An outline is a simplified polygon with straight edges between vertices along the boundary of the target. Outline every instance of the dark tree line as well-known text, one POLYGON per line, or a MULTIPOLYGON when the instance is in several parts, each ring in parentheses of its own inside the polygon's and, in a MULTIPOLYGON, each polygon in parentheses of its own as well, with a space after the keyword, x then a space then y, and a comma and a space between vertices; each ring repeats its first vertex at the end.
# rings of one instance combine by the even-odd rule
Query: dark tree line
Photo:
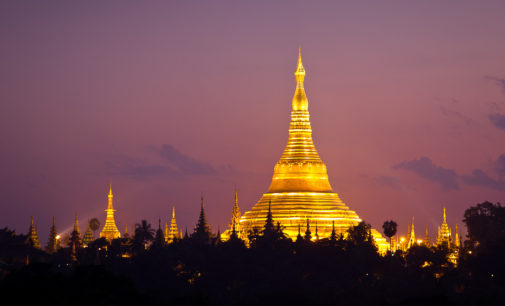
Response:
MULTIPOLYGON (((468 229, 468 238, 460 252, 457 267, 449 261, 450 250, 440 247, 413 246, 406 252, 399 251, 385 256, 379 255, 373 241, 370 225, 364 222, 350 228, 344 237, 333 230, 329 238, 319 239, 307 228, 300 227, 297 239, 293 241, 284 235, 282 226, 269 213, 262 228, 255 229, 249 233, 249 247, 232 228, 231 238, 224 242, 212 235, 203 213, 200 217, 194 232, 165 245, 160 224, 156 230, 144 220, 137 224, 133 239, 116 239, 109 243, 104 239, 97 239, 86 247, 77 249, 76 261, 72 260, 70 248, 64 248, 53 254, 35 250, 23 243, 23 238, 6 229, 0 231, 0 296, 5 299, 14 297, 19 304, 84 305, 267 305, 503 305, 505 301, 505 209, 499 204, 486 202, 470 208, 465 212, 464 221, 468 229), (27 266, 24 260, 26 253, 31 260, 27 266), (11 260, 21 257, 19 261, 11 260)), ((390 239, 396 230, 395 221, 386 221, 383 228, 390 239)))

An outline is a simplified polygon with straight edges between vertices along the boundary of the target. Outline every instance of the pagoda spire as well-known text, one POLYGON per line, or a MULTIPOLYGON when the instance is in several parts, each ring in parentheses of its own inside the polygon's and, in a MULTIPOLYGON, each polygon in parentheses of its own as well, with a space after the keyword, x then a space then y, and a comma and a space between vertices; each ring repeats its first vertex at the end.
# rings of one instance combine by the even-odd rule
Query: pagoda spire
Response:
POLYGON ((415 245, 416 243, 414 227, 414 217, 412 217, 412 221, 411 228, 409 230, 408 244, 408 248, 409 248, 415 245))
POLYGON ((443 245, 449 248, 450 247, 451 237, 451 233, 447 223, 446 216, 446 209, 447 208, 443 207, 443 221, 440 227, 439 227, 437 239, 437 245, 439 246, 443 245))
POLYGON ((121 235, 116 225, 114 217, 114 212, 116 211, 113 207, 113 195, 111 187, 111 183, 109 187, 108 199, 108 203, 106 211, 106 221, 102 230, 100 234, 101 239, 102 237, 106 238, 109 242, 113 240, 121 237, 121 235))
POLYGON ((326 167, 321 160, 312 140, 312 132, 308 107, 308 101, 304 87, 304 80, 306 73, 302 62, 301 49, 299 49, 299 53, 297 67, 294 74, 296 79, 296 87, 292 102, 291 122, 290 122, 288 143, 280 159, 274 169, 273 179, 268 192, 270 193, 287 192, 298 192, 302 191, 313 192, 331 192, 332 189, 329 183, 326 167))
POLYGON ((88 225, 84 235, 83 240, 84 245, 88 245, 90 243, 94 241, 94 236, 91 229, 90 225, 90 221, 88 219, 88 225))
POLYGON ((430 247, 431 245, 428 229, 428 227, 426 227, 426 232, 424 241, 424 245, 427 247, 430 247))
POLYGON ((161 246, 165 245, 165 240, 163 231, 161 227, 161 218, 159 218, 158 223, 158 228, 156 231, 154 243, 153 245, 157 247, 161 247, 161 246))
POLYGON ((304 238, 305 240, 310 242, 312 237, 311 234, 310 227, 309 218, 307 218, 306 223, 306 229, 304 238))
POLYGON ((236 232, 240 232, 240 217, 241 215, 239 207, 238 200, 237 188, 235 188, 234 193, 234 203, 232 212, 231 221, 229 226, 230 228, 230 232, 234 228, 236 232))
POLYGON ((168 243, 169 237, 169 224, 167 220, 165 223, 164 232, 164 234, 165 242, 168 243))
POLYGON ((59 246, 59 240, 58 242, 59 237, 57 233, 57 230, 55 224, 55 219, 53 215, 52 221, 52 225, 50 229, 49 237, 46 249, 48 253, 54 253, 58 250, 59 246))
POLYGON ((128 227, 125 223, 125 229, 123 237, 126 238, 130 238, 129 235, 128 231, 128 227))
POLYGON ((77 213, 75 213, 74 227, 74 231, 78 233, 80 236, 80 231, 78 217, 77 213))
MULTIPOLYGON (((309 215, 313 223, 317 221, 319 238, 328 238, 332 225, 332 220, 335 220, 336 233, 344 233, 352 226, 357 225, 361 220, 354 210, 349 209, 336 193, 334 193, 328 179, 327 167, 321 159, 317 151, 313 141, 308 99, 305 89, 304 82, 307 73, 302 58, 301 49, 299 49, 294 75, 296 82, 291 102, 291 118, 289 126, 289 138, 280 158, 274 166, 271 183, 267 191, 250 211, 245 212, 240 219, 240 231, 244 233, 263 226, 270 202, 271 210, 276 212, 276 221, 282 224, 284 233, 291 239, 296 237, 298 224, 309 215)), ((373 229, 372 234, 381 252, 385 252, 389 245, 379 232, 373 229)))
POLYGON ((179 237, 179 232, 176 221, 175 214, 175 208, 173 205, 172 210, 172 217, 170 225, 170 228, 167 234, 169 236, 165 238, 168 244, 169 243, 173 242, 177 239, 181 237, 179 237))
POLYGON ((271 203, 269 200, 268 210, 266 218, 265 226, 264 227, 264 233, 272 233, 274 229, 273 214, 272 216, 271 207, 271 203))
POLYGON ((333 219, 332 224, 332 230, 330 236, 330 240, 333 242, 335 242, 337 238, 335 230, 335 222, 333 219))
POLYGON ((36 226, 34 224, 34 219, 32 215, 31 217, 31 221, 28 233, 28 243, 34 248, 40 249, 42 247, 41 246, 36 226))
POLYGON ((74 224, 74 228, 70 236, 70 242, 72 246, 72 248, 77 248, 81 247, 81 243, 82 243, 80 230, 79 225, 78 216, 76 212, 75 217, 74 224))
POLYGON ((456 224, 455 227, 455 235, 454 244, 455 248, 458 248, 458 250, 461 246, 461 240, 460 240, 458 224, 456 224))
POLYGON ((201 200, 201 209, 199 219, 197 224, 195 228, 195 232, 193 236, 197 238, 200 242, 206 243, 210 243, 211 233, 211 228, 209 224, 207 222, 204 209, 204 199, 202 195, 201 200))

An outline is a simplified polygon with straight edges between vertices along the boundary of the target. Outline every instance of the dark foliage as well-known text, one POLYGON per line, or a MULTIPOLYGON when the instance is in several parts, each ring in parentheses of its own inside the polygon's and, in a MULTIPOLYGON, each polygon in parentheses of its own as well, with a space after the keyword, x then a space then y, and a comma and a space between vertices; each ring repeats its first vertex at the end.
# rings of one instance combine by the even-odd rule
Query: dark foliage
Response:
POLYGON ((249 247, 234 233, 227 242, 204 244, 194 239, 186 238, 162 247, 151 247, 136 253, 135 244, 151 242, 154 234, 146 222, 140 222, 136 232, 141 239, 115 239, 110 244, 103 238, 77 250, 78 264, 71 262, 70 248, 64 248, 51 255, 37 257, 21 238, 8 229, 0 230, 0 294, 5 301, 15 300, 16 304, 51 305, 290 305, 503 305, 505 300, 505 267, 503 260, 505 249, 499 226, 504 221, 500 204, 484 204, 469 208, 465 214, 465 223, 470 224, 466 246, 461 252, 459 265, 455 266, 447 260, 452 251, 445 248, 414 246, 405 253, 399 251, 391 256, 381 256, 376 252, 370 226, 363 222, 351 228, 345 235, 334 233, 328 238, 307 242, 303 237, 294 242, 284 236, 281 224, 275 222, 275 216, 266 221, 265 227, 251 230, 249 247), (488 233, 497 230, 495 237, 482 237, 483 233, 488 233), (28 253, 31 259, 29 266, 23 259, 28 253), (22 260, 6 260, 8 255, 22 260), (271 236, 265 239, 265 231, 271 236))

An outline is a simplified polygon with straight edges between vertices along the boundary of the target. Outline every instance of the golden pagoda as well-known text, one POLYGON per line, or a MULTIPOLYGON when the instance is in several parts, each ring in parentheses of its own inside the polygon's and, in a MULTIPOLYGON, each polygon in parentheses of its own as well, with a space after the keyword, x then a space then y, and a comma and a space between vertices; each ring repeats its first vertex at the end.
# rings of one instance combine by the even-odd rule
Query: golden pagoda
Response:
POLYGON ((28 233, 28 243, 34 248, 40 249, 42 247, 41 246, 36 226, 34 224, 34 219, 32 215, 31 217, 31 221, 28 233))
MULTIPOLYGON (((333 190, 328 180, 326 165, 321 160, 313 143, 307 97, 304 88, 305 70, 302 63, 301 52, 299 52, 297 68, 294 74, 296 79, 296 90, 293 98, 288 143, 280 159, 275 166, 272 181, 268 190, 250 211, 246 212, 240 219, 241 232, 247 232, 256 227, 260 228, 264 226, 269 204, 270 201, 274 222, 280 222, 284 229, 284 233, 293 240, 298 235, 298 227, 310 218, 314 230, 317 223, 319 238, 328 238, 332 231, 332 223, 335 222, 335 230, 337 234, 346 233, 349 227, 357 225, 361 220, 355 212, 349 209, 333 190)), ((378 231, 373 229, 372 234, 381 252, 387 250, 388 244, 378 231)))
POLYGON ((425 238, 423 242, 424 245, 429 248, 430 247, 431 247, 430 237, 429 236, 428 227, 426 227, 426 231, 425 238))
POLYGON ((238 203, 238 197, 237 190, 235 187, 234 194, 234 204, 233 206, 231 220, 229 224, 229 228, 223 232, 220 236, 221 239, 225 241, 229 239, 233 231, 234 229, 236 234, 238 238, 240 238, 247 235, 247 233, 242 234, 240 224, 240 219, 241 215, 240 210, 238 203))
POLYGON ((444 245, 449 248, 451 247, 451 231, 449 227, 448 226, 446 219, 446 209, 444 206, 443 211, 443 220, 442 225, 438 228, 437 245, 438 246, 444 245))
POLYGON ((408 236, 407 240, 408 240, 407 248, 409 248, 415 245, 416 243, 415 233, 414 226, 414 216, 412 219, 412 223, 409 227, 408 236))
POLYGON ((172 212, 172 217, 169 230, 168 229, 168 223, 166 223, 165 228, 165 240, 167 243, 171 243, 180 238, 179 235, 179 229, 178 231, 175 215, 175 207, 173 207, 172 212))
POLYGON ((110 188, 108 196, 108 206, 106 210, 106 221, 104 226, 101 232, 100 233, 100 238, 104 237, 105 238, 110 242, 111 240, 116 239, 121 237, 121 235, 115 224, 114 215, 115 210, 113 208, 113 194, 110 185, 110 188))
POLYGON ((458 224, 456 224, 455 227, 455 232, 454 247, 459 249, 461 246, 461 237, 460 239, 458 224))
POLYGON ((86 246, 91 243, 95 240, 95 238, 91 229, 90 222, 88 219, 88 225, 83 237, 83 244, 86 246))

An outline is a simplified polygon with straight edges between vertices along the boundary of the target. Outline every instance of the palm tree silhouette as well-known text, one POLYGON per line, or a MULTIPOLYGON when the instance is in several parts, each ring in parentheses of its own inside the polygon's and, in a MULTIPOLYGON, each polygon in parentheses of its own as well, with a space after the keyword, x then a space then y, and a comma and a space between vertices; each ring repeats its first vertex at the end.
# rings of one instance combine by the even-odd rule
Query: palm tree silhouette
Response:
POLYGON ((154 240, 155 234, 155 230, 151 228, 151 226, 146 220, 142 220, 141 223, 137 223, 136 225, 135 234, 135 240, 143 244, 144 248, 147 248, 148 243, 154 240))
POLYGON ((391 238, 396 234, 397 230, 397 223, 392 220, 388 221, 385 221, 382 227, 383 227, 383 231, 385 235, 389 238, 390 242, 390 249, 392 253, 392 243, 391 238))

